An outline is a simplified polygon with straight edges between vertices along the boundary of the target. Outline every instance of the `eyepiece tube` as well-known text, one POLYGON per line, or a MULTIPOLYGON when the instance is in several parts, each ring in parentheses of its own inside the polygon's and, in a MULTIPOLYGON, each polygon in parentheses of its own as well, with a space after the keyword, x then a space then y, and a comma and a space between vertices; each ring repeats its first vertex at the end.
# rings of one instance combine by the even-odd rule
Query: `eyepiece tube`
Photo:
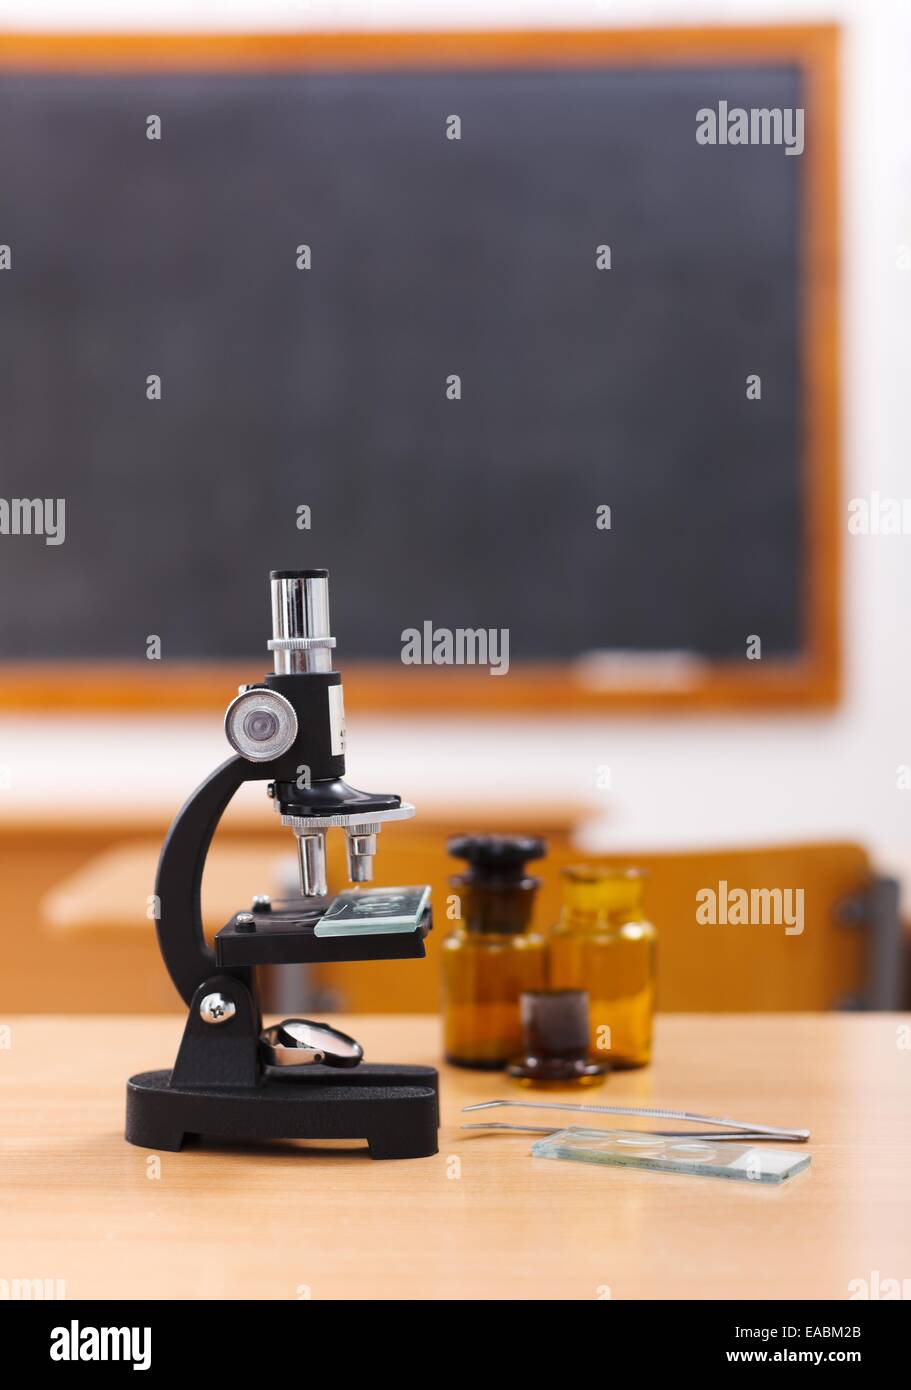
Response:
POLYGON ((271 571, 272 638, 267 645, 274 655, 275 673, 280 675, 330 671, 332 667, 331 649, 335 646, 335 639, 331 635, 330 626, 327 570, 304 570, 300 571, 271 571))

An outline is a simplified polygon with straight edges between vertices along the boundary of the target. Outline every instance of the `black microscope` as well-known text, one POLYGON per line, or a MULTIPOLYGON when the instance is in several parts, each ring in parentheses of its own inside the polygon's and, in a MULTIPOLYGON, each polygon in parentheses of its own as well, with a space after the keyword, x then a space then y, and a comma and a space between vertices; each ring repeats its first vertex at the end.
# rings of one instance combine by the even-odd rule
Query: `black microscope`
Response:
POLYGON ((242 1141, 284 1139, 366 1140, 372 1158, 421 1157, 437 1153, 438 1075, 430 1066, 368 1064, 357 1041, 324 1024, 294 1018, 264 1029, 255 979, 257 966, 424 957, 431 916, 428 888, 358 889, 327 896, 326 835, 334 827, 345 833, 349 879, 358 885, 371 882, 378 835, 383 822, 408 818, 415 810, 396 795, 361 792, 345 783, 345 722, 341 677, 332 667, 327 571, 312 569, 271 573, 274 673, 241 688, 225 714, 225 732, 235 754, 198 787, 174 820, 161 851, 156 886, 158 940, 164 963, 190 1012, 173 1070, 139 1073, 127 1082, 126 1139, 142 1147, 178 1152, 189 1135, 242 1141), (302 900, 257 897, 216 933, 214 950, 205 943, 199 895, 206 856, 219 820, 241 783, 262 780, 281 820, 297 837, 302 900))

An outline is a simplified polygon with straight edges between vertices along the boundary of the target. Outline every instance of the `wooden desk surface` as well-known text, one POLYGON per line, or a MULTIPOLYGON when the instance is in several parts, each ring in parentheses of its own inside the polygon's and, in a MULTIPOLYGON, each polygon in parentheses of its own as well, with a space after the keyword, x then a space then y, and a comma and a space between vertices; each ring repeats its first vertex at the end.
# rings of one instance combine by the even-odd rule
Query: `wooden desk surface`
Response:
MULTIPOLYGON (((65 1279, 69 1298, 300 1298, 376 1298, 596 1299, 609 1287, 612 1298, 848 1298, 851 1280, 911 1276, 911 1019, 892 1015, 693 1016, 660 1018, 656 1062, 650 1071, 618 1075, 587 1096, 593 1101, 664 1105, 812 1129, 812 1168, 779 1189, 530 1159, 531 1135, 461 1133, 459 1107, 471 1101, 521 1093, 501 1076, 443 1069, 441 1150, 434 1159, 375 1163, 364 1152, 328 1153, 289 1144, 276 1149, 224 1146, 161 1155, 160 1179, 149 1178, 149 1154, 122 1140, 124 1082, 130 1073, 172 1064, 182 1025, 173 1018, 25 1018, 11 1020, 11 1047, 0 1055, 0 1277, 65 1279)), ((432 1018, 361 1018, 338 1023, 356 1030, 372 1061, 437 1062, 439 1023, 432 1018)))

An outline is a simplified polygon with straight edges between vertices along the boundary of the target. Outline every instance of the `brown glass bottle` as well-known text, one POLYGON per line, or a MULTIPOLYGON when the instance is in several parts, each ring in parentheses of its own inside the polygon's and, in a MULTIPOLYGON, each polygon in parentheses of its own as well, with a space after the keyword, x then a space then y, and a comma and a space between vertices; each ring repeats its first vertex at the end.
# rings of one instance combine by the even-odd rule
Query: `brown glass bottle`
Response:
POLYGON ((529 927, 538 880, 525 874, 526 861, 543 857, 547 850, 543 840, 516 836, 454 836, 448 843, 449 854, 467 861, 468 869, 450 880, 460 895, 461 922, 443 943, 444 1042, 446 1061, 461 1066, 488 1070, 501 1069, 520 1050, 522 1034, 518 997, 525 992, 545 989, 547 974, 547 939, 529 927))
POLYGON ((584 989, 588 992, 592 1052, 596 1056, 607 1054, 614 1068, 644 1067, 651 1059, 655 980, 655 927, 644 917, 644 876, 639 870, 584 866, 563 870, 563 912, 550 937, 550 981, 552 989, 584 989))

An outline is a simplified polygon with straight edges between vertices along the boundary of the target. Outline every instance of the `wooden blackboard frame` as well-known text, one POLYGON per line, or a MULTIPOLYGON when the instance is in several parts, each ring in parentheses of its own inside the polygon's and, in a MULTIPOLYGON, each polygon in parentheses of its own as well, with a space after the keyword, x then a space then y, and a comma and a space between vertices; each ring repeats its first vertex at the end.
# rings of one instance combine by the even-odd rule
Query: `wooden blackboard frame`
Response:
MULTIPOLYGON (((839 411, 838 404, 839 312, 838 298, 839 202, 837 147, 838 89, 838 28, 832 24, 621 30, 304 34, 0 34, 0 70, 77 72, 370 70, 420 68, 691 66, 728 63, 793 64, 800 69, 806 89, 806 149, 801 161, 803 184, 800 332, 805 498, 803 629, 809 636, 806 651, 795 661, 710 662, 684 673, 646 664, 613 677, 563 663, 514 666, 502 681, 476 670, 345 663, 346 686, 353 706, 384 713, 595 713, 669 710, 824 707, 837 703, 840 683, 839 411)), ((0 680, 0 709, 184 711, 216 709, 251 669, 228 664, 68 662, 5 663, 0 680)))

